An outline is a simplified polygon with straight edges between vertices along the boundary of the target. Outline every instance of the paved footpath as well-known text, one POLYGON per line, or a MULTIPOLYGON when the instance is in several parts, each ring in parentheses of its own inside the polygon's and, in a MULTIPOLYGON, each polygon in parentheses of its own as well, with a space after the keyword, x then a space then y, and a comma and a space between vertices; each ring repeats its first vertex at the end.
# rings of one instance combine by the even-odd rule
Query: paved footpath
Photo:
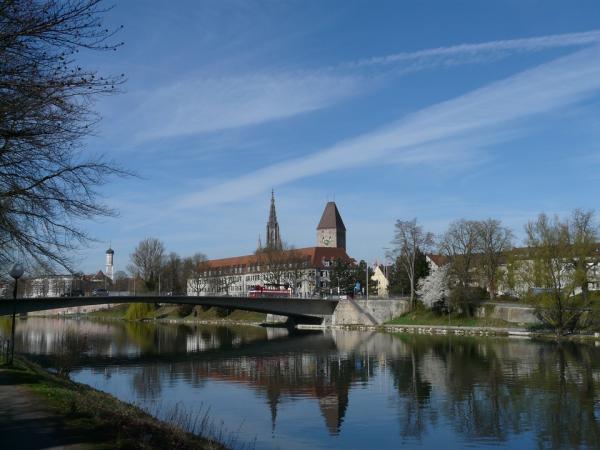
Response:
POLYGON ((65 428, 64 422, 61 417, 45 404, 43 400, 25 386, 17 384, 14 376, 4 369, 0 368, 0 449, 7 450, 67 449, 71 450, 80 449, 87 449, 91 447, 85 444, 86 438, 65 428))

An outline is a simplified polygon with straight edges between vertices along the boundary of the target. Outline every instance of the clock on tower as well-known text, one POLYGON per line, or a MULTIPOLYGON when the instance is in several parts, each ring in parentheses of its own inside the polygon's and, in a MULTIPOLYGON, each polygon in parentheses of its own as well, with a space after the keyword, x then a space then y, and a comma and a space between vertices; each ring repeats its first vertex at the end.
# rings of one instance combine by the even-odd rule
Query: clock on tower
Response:
POLYGON ((346 249, 346 230, 340 214, 335 202, 328 202, 325 208, 320 221, 317 227, 317 246, 324 247, 341 248, 346 249))

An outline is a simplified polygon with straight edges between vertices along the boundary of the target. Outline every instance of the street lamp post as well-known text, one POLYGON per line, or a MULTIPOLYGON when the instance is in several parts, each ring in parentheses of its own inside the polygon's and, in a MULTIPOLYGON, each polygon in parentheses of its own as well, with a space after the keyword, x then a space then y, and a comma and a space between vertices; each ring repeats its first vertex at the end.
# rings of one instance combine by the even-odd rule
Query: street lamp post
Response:
POLYGON ((12 366, 14 359, 15 328, 16 326, 15 320, 16 316, 16 303, 18 284, 18 279, 24 274, 24 269, 22 265, 16 262, 11 269, 9 275, 14 279, 13 302, 12 326, 11 337, 11 353, 9 363, 12 366))
POLYGON ((369 298, 369 266, 367 262, 366 267, 366 299, 368 302, 369 298))

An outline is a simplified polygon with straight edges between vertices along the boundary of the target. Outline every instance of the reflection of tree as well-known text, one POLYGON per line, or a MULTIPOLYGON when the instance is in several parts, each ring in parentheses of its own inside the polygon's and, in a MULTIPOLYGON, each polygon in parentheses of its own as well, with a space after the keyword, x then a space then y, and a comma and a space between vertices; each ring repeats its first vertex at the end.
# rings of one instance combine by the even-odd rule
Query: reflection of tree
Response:
POLYGON ((150 399, 155 400, 160 396, 162 388, 161 377, 161 368, 157 365, 154 364, 150 365, 145 365, 141 367, 133 374, 132 385, 137 395, 146 400, 150 399))
POLYGON ((401 433, 402 437, 409 437, 420 438, 425 431, 424 414, 428 404, 432 389, 431 384, 422 378, 420 365, 424 352, 418 346, 414 337, 409 337, 408 358, 396 359, 387 364, 394 376, 394 384, 400 395, 403 400, 403 405, 405 408, 403 415, 403 422, 401 425, 401 433))
POLYGON ((526 430, 535 429, 540 448, 577 448, 583 446, 595 447, 600 440, 600 426, 593 407, 598 401, 596 390, 597 376, 600 365, 600 352, 593 347, 577 344, 562 344, 522 343, 513 345, 507 341, 481 340, 468 338, 414 337, 403 336, 402 340, 406 345, 402 358, 388 362, 394 377, 394 382, 400 394, 403 422, 401 432, 403 436, 420 438, 426 430, 428 417, 434 424, 436 412, 443 414, 456 433, 463 436, 470 442, 493 439, 497 442, 507 441, 511 434, 519 434, 526 430), (433 389, 444 400, 433 405, 429 400, 433 389), (425 374, 436 383, 423 380, 425 374))
POLYGON ((560 346, 546 348, 540 353, 537 368, 530 378, 524 381, 528 390, 542 390, 546 395, 529 396, 532 402, 529 412, 534 414, 535 425, 539 447, 564 448, 597 447, 600 440, 600 427, 595 404, 598 402, 596 386, 598 382, 597 378, 600 352, 592 347, 563 342, 560 346))
MULTIPOLYGON (((569 343, 556 344, 500 339, 411 335, 395 336, 372 334, 368 340, 359 334, 352 334, 350 339, 334 339, 329 335, 306 334, 267 342, 265 329, 215 326, 160 325, 156 324, 28 319, 19 323, 20 345, 40 354, 53 354, 53 343, 69 324, 79 333, 87 335, 92 354, 112 356, 99 358, 99 373, 106 373, 107 364, 133 363, 133 389, 140 398, 154 400, 164 394, 163 386, 174 381, 187 383, 190 389, 211 380, 240 384, 256 392, 275 427, 278 409, 283 401, 299 397, 315 399, 329 433, 334 435, 340 432, 349 404, 349 391, 355 384, 366 384, 385 362, 397 393, 401 436, 417 439, 438 430, 438 422, 451 428, 454 434, 471 443, 511 442, 511 436, 533 433, 540 448, 568 448, 597 447, 600 440, 598 384, 600 380, 600 349, 589 345, 569 343)), ((94 356, 86 356, 91 364, 94 356)))

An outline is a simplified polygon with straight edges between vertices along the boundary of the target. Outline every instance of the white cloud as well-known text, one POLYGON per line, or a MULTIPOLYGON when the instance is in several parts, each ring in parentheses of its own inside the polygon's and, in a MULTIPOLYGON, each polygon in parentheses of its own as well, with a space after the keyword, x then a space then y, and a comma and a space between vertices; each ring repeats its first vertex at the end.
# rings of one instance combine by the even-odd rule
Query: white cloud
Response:
POLYGON ((300 72, 280 71, 272 73, 267 71, 214 77, 201 76, 185 79, 132 95, 132 98, 142 99, 121 123, 125 127, 123 133, 133 138, 135 144, 157 139, 199 134, 255 125, 328 107, 350 97, 358 95, 374 87, 376 78, 366 73, 371 68, 377 70, 381 66, 392 65, 397 75, 407 71, 413 71, 435 66, 483 62, 521 52, 533 52, 549 49, 588 45, 600 42, 600 31, 584 32, 472 44, 465 44, 391 55, 352 62, 332 68, 300 72))
POLYGON ((209 132, 258 124, 307 112, 326 107, 361 90, 360 78, 355 76, 336 76, 321 74, 282 73, 274 75, 264 74, 202 79, 183 81, 157 89, 132 113, 131 121, 137 124, 138 132, 134 135, 139 141, 209 132))
POLYGON ((396 163, 401 162, 410 163, 415 159, 414 148, 434 144, 439 151, 428 151, 420 163, 432 163, 441 158, 446 158, 444 145, 437 145, 447 140, 460 139, 466 137, 475 138, 476 134, 487 133, 500 127, 572 104, 600 89, 600 47, 592 47, 558 59, 499 81, 456 98, 433 105, 374 132, 341 142, 334 146, 304 157, 278 163, 206 190, 180 198, 176 203, 178 207, 187 208, 236 200, 262 192, 272 187, 319 174, 375 162, 384 162, 392 156, 396 163))
POLYGON ((355 68, 403 63, 404 64, 414 64, 418 67, 447 64, 451 65, 505 56, 516 53, 524 53, 537 52, 550 49, 565 48, 579 46, 592 45, 600 42, 600 31, 594 29, 593 31, 542 36, 530 38, 492 41, 474 44, 463 44, 447 47, 442 47, 412 52, 406 52, 378 57, 369 58, 346 64, 343 66, 355 68))

